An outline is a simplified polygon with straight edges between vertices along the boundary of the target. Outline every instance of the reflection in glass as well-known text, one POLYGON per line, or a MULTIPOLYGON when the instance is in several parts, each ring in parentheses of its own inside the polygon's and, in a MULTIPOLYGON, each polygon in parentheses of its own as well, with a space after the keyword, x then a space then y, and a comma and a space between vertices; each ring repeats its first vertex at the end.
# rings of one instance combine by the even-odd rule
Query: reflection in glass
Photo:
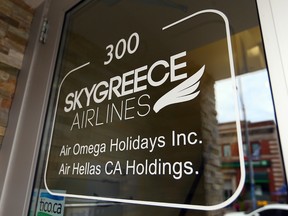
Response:
MULTIPOLYGON (((267 70, 262 68, 263 66, 260 59, 264 58, 263 50, 258 45, 252 47, 246 51, 246 74, 237 76, 238 84, 238 91, 240 100, 242 115, 241 124, 244 140, 244 146, 246 169, 247 174, 243 191, 236 201, 231 206, 227 207, 227 211, 249 211, 274 203, 287 203, 287 193, 286 189, 285 176, 283 169, 283 163, 278 138, 272 99, 267 70), (249 68, 253 68, 253 71, 249 72, 249 68)), ((231 156, 222 159, 222 171, 226 180, 231 185, 236 181, 239 175, 235 167, 239 166, 235 160, 237 161, 237 153, 233 154, 233 150, 237 151, 235 147, 235 128, 233 124, 234 114, 231 105, 223 103, 232 94, 226 91, 227 87, 231 81, 228 79, 217 81, 215 86, 216 92, 216 101, 219 136, 219 143, 224 149, 229 141, 232 151, 231 156)), ((285 212, 280 214, 285 216, 285 212)))

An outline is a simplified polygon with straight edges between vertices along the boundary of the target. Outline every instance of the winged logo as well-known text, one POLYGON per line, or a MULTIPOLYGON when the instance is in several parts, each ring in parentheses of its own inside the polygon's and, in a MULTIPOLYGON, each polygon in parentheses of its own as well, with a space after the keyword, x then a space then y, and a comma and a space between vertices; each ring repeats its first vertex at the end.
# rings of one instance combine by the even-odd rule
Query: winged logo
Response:
POLYGON ((160 98, 158 100, 154 105, 153 110, 157 113, 163 108, 169 105, 174 104, 185 102, 192 100, 197 97, 201 90, 197 91, 196 91, 199 86, 200 82, 200 78, 201 78, 203 74, 205 69, 205 65, 200 69, 193 75, 181 83, 165 94, 160 98))

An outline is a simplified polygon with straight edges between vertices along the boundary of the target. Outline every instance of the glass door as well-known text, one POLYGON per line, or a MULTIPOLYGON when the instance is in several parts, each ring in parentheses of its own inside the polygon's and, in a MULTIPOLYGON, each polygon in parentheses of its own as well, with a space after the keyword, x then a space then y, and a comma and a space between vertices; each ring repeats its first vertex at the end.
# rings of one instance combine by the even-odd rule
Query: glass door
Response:
POLYGON ((263 215, 273 212, 283 215, 287 214, 287 188, 273 100, 256 2, 251 0, 231 1, 227 0, 211 1, 92 1, 86 0, 77 4, 66 12, 55 66, 46 118, 43 128, 41 146, 30 209, 31 215, 164 215, 227 215, 248 214, 253 211, 263 215))

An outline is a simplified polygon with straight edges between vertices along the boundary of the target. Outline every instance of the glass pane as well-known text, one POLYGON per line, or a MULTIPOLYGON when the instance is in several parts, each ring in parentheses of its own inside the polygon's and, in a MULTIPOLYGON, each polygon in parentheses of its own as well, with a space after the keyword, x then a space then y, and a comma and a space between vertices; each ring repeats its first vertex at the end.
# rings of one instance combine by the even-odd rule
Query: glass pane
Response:
MULTIPOLYGON (((237 211, 248 212, 286 202, 287 194, 274 110, 256 6, 255 1, 238 1, 221 0, 213 1, 85 1, 66 13, 65 23, 57 62, 43 138, 43 153, 40 158, 30 214, 83 215, 229 215, 237 211)), ((276 209, 287 209, 286 205, 278 205, 276 209)))

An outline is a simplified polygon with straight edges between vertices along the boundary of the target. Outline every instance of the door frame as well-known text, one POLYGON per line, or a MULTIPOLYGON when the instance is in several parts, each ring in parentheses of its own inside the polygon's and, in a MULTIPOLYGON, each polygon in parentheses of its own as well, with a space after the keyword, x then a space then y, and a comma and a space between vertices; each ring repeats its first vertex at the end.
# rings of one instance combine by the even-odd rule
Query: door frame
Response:
POLYGON ((23 62, 23 67, 18 78, 16 92, 10 112, 8 124, 0 153, 0 191, 1 195, 0 204, 0 215, 28 215, 35 174, 40 147, 42 133, 51 85, 58 49, 65 12, 81 0, 53 1, 46 1, 39 6, 36 10, 31 29, 29 42, 25 54, 23 62), (47 42, 44 44, 39 41, 42 24, 47 18, 49 27, 47 42))
MULTIPOLYGON (((65 12, 81 0, 66 0, 64 1, 52 0, 45 2, 37 8, 33 23, 28 46, 25 55, 22 69, 18 80, 16 92, 10 113, 8 125, 0 153, 0 191, 1 195, 0 204, 0 215, 26 215, 28 214, 38 157, 40 149, 41 138, 55 64, 65 12), (49 26, 48 38, 46 44, 40 44, 39 39, 41 28, 44 18, 48 18, 49 26)), ((288 61, 284 61, 288 58, 288 42, 284 39, 288 37, 288 31, 285 27, 285 22, 288 18, 288 2, 285 0, 257 0, 267 59, 278 122, 282 149, 285 167, 288 167, 288 125, 287 121, 288 99, 288 61)))
POLYGON ((288 132, 287 134, 288 128, 287 116, 288 110, 288 43, 288 32, 286 20, 288 19, 288 2, 285 0, 257 0, 260 21, 267 61, 272 90, 272 96, 274 100, 278 129, 280 140, 280 144, 282 152, 284 165, 284 169, 286 169, 286 181, 288 178, 288 132))

